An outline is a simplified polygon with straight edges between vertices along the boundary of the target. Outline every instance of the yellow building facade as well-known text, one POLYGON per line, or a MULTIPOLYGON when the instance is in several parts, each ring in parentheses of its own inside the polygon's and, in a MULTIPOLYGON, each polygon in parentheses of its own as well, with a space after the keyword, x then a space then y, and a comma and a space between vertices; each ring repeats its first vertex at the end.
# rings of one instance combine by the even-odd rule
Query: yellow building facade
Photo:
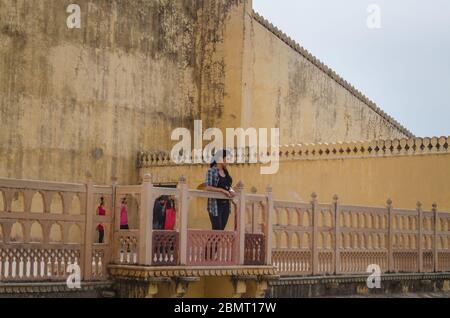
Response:
POLYGON ((139 151, 168 151, 173 144, 170 140, 171 131, 178 127, 193 128, 193 120, 203 120, 204 127, 231 128, 238 127, 281 128, 281 144, 351 141, 411 137, 410 133, 382 111, 349 84, 253 11, 251 1, 205 1, 202 5, 188 1, 144 1, 138 5, 127 1, 79 1, 82 29, 68 29, 65 21, 68 15, 65 11, 70 2, 45 0, 38 3, 15 1, 0 8, 0 57, 3 62, 0 66, 1 111, 3 128, 0 138, 0 176, 12 178, 84 182, 88 170, 98 183, 109 183, 113 177, 123 184, 137 182, 136 155, 139 151))
MULTIPOLYGON (((250 199, 258 198, 268 206, 273 194, 282 209, 313 215, 318 202, 327 204, 327 213, 337 215, 337 203, 369 207, 385 207, 388 201, 388 212, 377 212, 388 220, 392 208, 415 210, 419 200, 426 209, 425 218, 450 209, 450 139, 446 137, 418 138, 328 67, 254 11, 251 0, 164 1, 80 0, 81 29, 69 29, 66 24, 68 0, 6 1, 0 8, 0 174, 5 194, 0 194, 0 213, 4 213, 7 232, 1 227, 0 237, 20 235, 21 224, 10 228, 9 213, 20 210, 31 217, 33 208, 45 214, 58 210, 44 228, 33 230, 31 221, 26 221, 26 237, 43 236, 56 241, 92 242, 94 221, 85 216, 102 194, 108 193, 110 209, 121 204, 112 200, 117 186, 147 183, 183 186, 194 199, 185 198, 184 207, 190 218, 182 221, 182 212, 178 214, 177 229, 209 230, 210 226, 206 206, 206 198, 195 191, 204 183, 208 164, 175 165, 169 158, 172 130, 182 127, 193 131, 195 120, 203 120, 203 128, 280 128, 280 169, 276 175, 260 175, 261 164, 237 164, 229 167, 236 184, 241 181, 250 199), (71 221, 80 230, 76 233, 65 227, 60 236, 48 232, 51 221, 67 222, 68 198, 80 197, 80 211, 71 221), (61 182, 60 184, 34 183, 23 198, 15 195, 29 183, 8 181, 10 178, 61 182), (27 196, 38 195, 43 192, 42 202, 27 196), (50 204, 62 192, 71 192, 50 204)), ((186 267, 182 269, 114 266, 110 270, 117 279, 140 278, 142 284, 118 286, 124 296, 190 297, 263 297, 269 280, 278 275, 271 262, 255 267, 198 269, 186 267)), ((263 232, 274 248, 300 247, 300 238, 294 244, 286 242, 308 228, 307 245, 312 245, 310 238, 322 230, 310 224, 301 227, 298 220, 295 235, 287 234, 292 217, 274 217, 275 232, 280 233, 280 239, 265 227, 263 232)), ((116 211, 107 216, 110 239, 108 248, 114 252, 121 248, 113 244, 136 238, 152 240, 148 222, 143 213, 130 214, 130 224, 135 224, 140 234, 114 231, 116 211)), ((311 274, 318 274, 319 255, 329 253, 311 246, 311 274)), ((142 201, 146 192, 122 186, 142 201)), ((96 261, 106 250, 94 245, 96 261)), ((264 223, 258 219, 252 223, 254 228, 264 223)), ((140 241, 140 252, 145 251, 146 244, 140 241)), ((140 201, 136 209, 146 211, 140 201)), ((228 231, 239 225, 231 222, 228 231)), ((334 255, 341 255, 337 247, 334 255)))

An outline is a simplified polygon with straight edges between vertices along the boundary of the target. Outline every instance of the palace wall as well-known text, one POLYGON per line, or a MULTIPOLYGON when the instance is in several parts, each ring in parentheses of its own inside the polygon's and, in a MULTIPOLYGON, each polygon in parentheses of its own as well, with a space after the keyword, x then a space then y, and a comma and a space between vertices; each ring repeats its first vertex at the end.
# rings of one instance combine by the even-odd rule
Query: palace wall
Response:
MULTIPOLYGON (((416 205, 419 200, 425 209, 431 209, 432 203, 437 203, 439 211, 450 211, 450 138, 419 139, 397 141, 380 141, 368 143, 356 143, 311 145, 283 148, 280 160, 280 169, 276 175, 260 175, 260 165, 231 165, 229 169, 235 185, 242 180, 246 193, 251 193, 254 186, 259 194, 265 193, 267 185, 271 185, 273 189, 273 197, 277 200, 310 202, 312 192, 317 193, 319 202, 330 203, 336 193, 339 197, 339 201, 344 204, 385 207, 387 199, 392 199, 394 207, 405 209, 416 209, 416 205)), ((141 175, 152 173, 154 183, 176 183, 181 174, 186 177, 190 188, 196 188, 204 183, 208 166, 202 165, 172 166, 169 161, 159 158, 158 163, 154 160, 147 161, 141 169, 141 175)), ((206 202, 199 202, 197 207, 192 209, 191 224, 195 226, 208 226, 209 222, 206 210, 206 202)))
POLYGON ((255 127, 279 127, 281 132, 281 143, 286 144, 351 141, 358 140, 371 140, 409 137, 413 135, 380 109, 371 101, 322 63, 262 17, 255 13, 250 23, 251 31, 251 46, 252 56, 249 61, 252 65, 252 72, 247 78, 248 82, 252 87, 253 104, 246 111, 248 115, 248 120, 255 127))
POLYGON ((56 1, 0 0, 0 120, 2 128, 0 135, 0 176, 10 178, 81 182, 86 181, 87 172, 91 173, 95 182, 102 184, 110 183, 112 177, 117 177, 120 183, 133 183, 137 179, 136 154, 143 149, 169 149, 170 134, 175 127, 192 127, 194 119, 202 119, 205 125, 213 127, 239 126, 239 116, 234 115, 240 104, 242 56, 242 30, 244 7, 243 0, 171 1, 80 0, 76 2, 81 8, 81 29, 68 29, 66 8, 74 1, 56 1))

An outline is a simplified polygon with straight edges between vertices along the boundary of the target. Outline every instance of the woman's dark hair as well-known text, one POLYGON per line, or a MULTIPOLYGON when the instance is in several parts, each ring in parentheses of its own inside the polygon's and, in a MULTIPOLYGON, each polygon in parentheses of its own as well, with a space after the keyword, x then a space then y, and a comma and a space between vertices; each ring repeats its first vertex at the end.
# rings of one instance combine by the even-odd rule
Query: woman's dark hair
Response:
MULTIPOLYGON (((229 154, 230 153, 226 150, 222 150, 217 153, 214 158, 215 158, 211 164, 210 167, 211 168, 218 166, 216 160, 219 159, 226 158, 229 154)), ((233 184, 233 180, 229 173, 227 169, 224 169, 225 175, 225 177, 231 186, 233 184)))
POLYGON ((217 159, 222 159, 227 157, 229 153, 227 150, 221 150, 223 151, 218 151, 214 157, 214 159, 211 164, 210 166, 211 168, 217 166, 217 159))
POLYGON ((225 175, 225 177, 231 186, 232 186, 233 182, 233 180, 229 173, 227 169, 224 169, 225 175))

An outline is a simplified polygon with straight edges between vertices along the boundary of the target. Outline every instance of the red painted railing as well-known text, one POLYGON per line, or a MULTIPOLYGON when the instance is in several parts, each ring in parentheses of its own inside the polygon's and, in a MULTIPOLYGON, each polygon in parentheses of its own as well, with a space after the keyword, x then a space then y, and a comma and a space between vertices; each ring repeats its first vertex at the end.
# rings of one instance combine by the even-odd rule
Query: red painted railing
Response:
POLYGON ((245 254, 244 259, 245 265, 264 265, 265 261, 265 255, 266 251, 265 242, 265 236, 262 234, 250 234, 248 232, 245 236, 245 248, 244 250, 245 254))
POLYGON ((187 255, 187 261, 188 265, 200 266, 229 265, 237 265, 236 249, 235 245, 236 241, 236 232, 216 231, 188 230, 187 255))
POLYGON ((152 265, 157 266, 173 266, 178 265, 179 255, 179 233, 175 231, 153 231, 153 245, 152 243, 153 252, 152 265))

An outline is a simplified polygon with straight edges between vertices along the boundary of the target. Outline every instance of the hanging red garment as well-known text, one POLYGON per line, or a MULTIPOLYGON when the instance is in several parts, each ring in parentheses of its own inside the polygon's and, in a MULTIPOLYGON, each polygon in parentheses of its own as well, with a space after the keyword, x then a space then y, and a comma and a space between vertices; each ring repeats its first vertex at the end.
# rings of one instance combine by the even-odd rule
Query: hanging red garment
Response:
POLYGON ((165 223, 164 230, 174 231, 176 220, 176 211, 174 206, 173 201, 170 200, 165 203, 165 223))

